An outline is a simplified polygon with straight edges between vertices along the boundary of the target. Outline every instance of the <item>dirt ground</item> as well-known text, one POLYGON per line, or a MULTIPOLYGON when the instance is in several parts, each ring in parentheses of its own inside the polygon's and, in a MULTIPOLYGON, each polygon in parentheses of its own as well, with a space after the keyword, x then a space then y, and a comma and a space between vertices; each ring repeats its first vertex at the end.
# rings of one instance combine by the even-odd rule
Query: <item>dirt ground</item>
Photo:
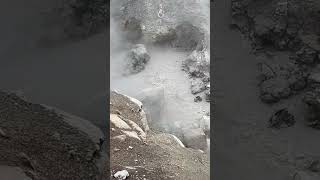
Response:
MULTIPOLYGON (((202 180, 209 179, 210 175, 209 170, 210 163, 208 157, 205 153, 196 150, 184 148, 179 145, 171 135, 164 133, 157 133, 150 131, 147 132, 147 137, 145 141, 141 141, 127 137, 124 142, 112 138, 119 135, 116 127, 111 126, 110 133, 111 142, 110 143, 111 166, 110 167, 111 175, 114 175, 117 171, 126 170, 128 171, 130 175, 127 179, 154 180, 162 179, 173 180, 178 180, 182 179, 191 180, 202 180)), ((130 101, 127 97, 115 93, 111 93, 110 106, 110 112, 119 115, 123 118, 129 119, 135 122, 141 126, 140 115, 139 116, 138 106, 130 101)))
POLYGON ((102 132, 97 128, 85 120, 63 112, 54 108, 50 108, 38 104, 34 104, 24 100, 14 94, 0 91, 0 138, 0 163, 2 167, 6 166, 19 167, 29 177, 36 180, 49 179, 99 179, 101 176, 101 161, 105 157, 100 153, 103 136, 102 132))
POLYGON ((320 147, 316 143, 320 132, 306 126, 305 122, 304 113, 305 108, 301 102, 301 96, 299 95, 284 100, 276 104, 270 105, 261 102, 259 95, 259 74, 257 66, 259 62, 268 61, 287 61, 289 58, 287 52, 275 52, 273 57, 254 55, 251 45, 251 42, 238 31, 229 27, 232 22, 231 13, 231 1, 218 0, 213 3, 214 31, 213 38, 213 72, 215 92, 214 95, 215 104, 212 112, 215 119, 213 125, 214 138, 212 152, 213 177, 216 179, 226 179, 267 180, 272 179, 276 180, 293 179, 294 174, 298 171, 302 171, 307 174, 318 174, 309 170, 310 165, 318 160, 320 147), (272 114, 281 107, 288 107, 295 117, 296 122, 295 126, 289 128, 278 130, 268 128, 268 121, 272 114))

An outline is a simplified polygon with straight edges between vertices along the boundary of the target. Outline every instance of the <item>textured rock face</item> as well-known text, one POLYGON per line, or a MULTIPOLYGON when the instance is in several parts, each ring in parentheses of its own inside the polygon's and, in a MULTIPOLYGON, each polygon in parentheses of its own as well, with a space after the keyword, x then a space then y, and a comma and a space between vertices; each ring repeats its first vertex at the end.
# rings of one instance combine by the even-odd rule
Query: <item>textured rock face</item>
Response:
POLYGON ((305 69, 300 67, 295 64, 290 63, 283 65, 274 64, 270 63, 262 63, 259 68, 260 72, 260 78, 261 82, 260 87, 260 97, 263 102, 268 103, 274 103, 280 101, 281 99, 285 99, 294 94, 302 90, 307 87, 308 74, 305 69))
POLYGON ((269 127, 273 128, 277 128, 277 129, 289 127, 294 125, 295 123, 294 117, 293 115, 289 113, 287 109, 281 109, 277 111, 276 111, 269 120, 269 127))
POLYGON ((166 41, 170 41, 173 47, 182 48, 188 50, 193 50, 202 41, 208 45, 209 43, 209 12, 209 5, 205 7, 203 6, 201 1, 183 0, 168 0, 164 1, 150 0, 145 0, 125 1, 121 0, 118 7, 122 10, 119 16, 123 19, 125 25, 126 24, 134 19, 141 25, 135 25, 135 31, 141 31, 144 37, 143 38, 149 42, 162 43, 166 41), (184 37, 188 36, 188 38, 184 37))
MULTIPOLYGON (((133 98, 115 92, 111 92, 110 101, 110 132, 111 174, 111 178, 115 180, 114 176, 120 171, 127 171, 130 179, 168 179, 172 180, 179 179, 201 179, 205 180, 209 179, 209 159, 205 154, 195 150, 185 148, 184 144, 176 137, 172 135, 164 133, 156 133, 151 130, 148 130, 148 125, 145 121, 146 117, 143 109, 144 105, 139 101, 133 98), (193 157, 199 158, 199 161, 194 161, 193 157)), ((192 139, 199 139, 197 133, 193 133, 190 132, 188 137, 192 139)))
MULTIPOLYGON (((276 49, 283 50, 298 50, 303 46, 307 46, 319 52, 318 46, 316 42, 320 27, 319 21, 320 17, 319 11, 320 7, 320 2, 315 0, 307 1, 292 0, 288 1, 287 0, 277 1, 266 1, 258 0, 260 1, 246 0, 233 0, 232 10, 233 22, 240 30, 250 36, 253 41, 253 44, 259 46, 270 46, 276 49)), ((309 63, 312 58, 306 56, 306 62, 309 63)))
POLYGON ((203 99, 205 99, 208 103, 210 100, 210 59, 208 51, 204 49, 200 51, 196 50, 193 51, 182 64, 182 70, 186 72, 189 76, 191 79, 191 93, 196 95, 197 94, 202 93, 203 99))

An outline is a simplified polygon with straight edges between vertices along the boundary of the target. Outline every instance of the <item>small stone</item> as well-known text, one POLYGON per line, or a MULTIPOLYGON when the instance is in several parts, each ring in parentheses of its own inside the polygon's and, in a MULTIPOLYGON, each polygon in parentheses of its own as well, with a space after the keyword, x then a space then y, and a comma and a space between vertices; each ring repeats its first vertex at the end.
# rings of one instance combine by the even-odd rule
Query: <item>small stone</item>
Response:
POLYGON ((127 170, 121 170, 123 171, 119 171, 114 174, 114 177, 120 180, 124 180, 128 178, 126 177, 129 177, 129 174, 127 170))
POLYGON ((0 137, 5 138, 9 138, 5 132, 0 128, 0 137))
POLYGON ((131 146, 129 146, 129 149, 133 149, 133 147, 131 146))
POLYGON ((199 96, 197 96, 194 98, 194 102, 201 102, 202 100, 203 99, 199 96))

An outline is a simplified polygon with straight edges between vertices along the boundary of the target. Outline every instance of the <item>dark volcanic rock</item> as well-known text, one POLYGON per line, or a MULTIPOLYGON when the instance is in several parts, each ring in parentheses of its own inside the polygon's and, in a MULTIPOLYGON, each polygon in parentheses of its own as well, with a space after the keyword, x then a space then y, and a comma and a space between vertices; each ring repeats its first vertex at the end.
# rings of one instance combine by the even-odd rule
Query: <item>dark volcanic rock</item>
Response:
POLYGON ((281 109, 275 112, 269 120, 269 127, 273 128, 277 128, 278 129, 293 126, 295 123, 294 116, 288 112, 289 111, 285 108, 283 109, 281 109))
POLYGON ((289 98, 287 97, 301 91, 307 87, 308 74, 306 69, 302 68, 295 64, 290 63, 283 65, 261 63, 259 68, 260 70, 260 78, 261 82, 260 87, 260 96, 262 100, 267 103, 272 103, 277 102, 281 99, 289 98))

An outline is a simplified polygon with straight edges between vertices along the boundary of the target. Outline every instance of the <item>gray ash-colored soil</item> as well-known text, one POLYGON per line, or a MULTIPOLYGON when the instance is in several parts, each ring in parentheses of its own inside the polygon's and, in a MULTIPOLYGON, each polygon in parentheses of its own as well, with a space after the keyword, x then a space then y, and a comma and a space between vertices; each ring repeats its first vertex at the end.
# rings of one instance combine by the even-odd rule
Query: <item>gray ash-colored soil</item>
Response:
POLYGON ((0 139, 0 165, 7 166, 19 167, 24 171, 26 175, 35 180, 52 179, 66 180, 77 179, 100 179, 102 174, 101 172, 102 168, 100 162, 103 156, 100 152, 103 135, 99 129, 91 125, 86 125, 86 130, 80 129, 84 120, 78 119, 74 116, 69 115, 53 108, 49 108, 42 105, 31 103, 22 99, 18 96, 14 94, 0 91, 0 128, 1 132, 0 139))
MULTIPOLYGON (((143 128, 142 129, 147 133, 145 141, 140 141, 127 135, 124 141, 118 138, 122 129, 111 123, 110 128, 110 136, 111 140, 110 147, 110 162, 111 179, 117 179, 112 176, 118 171, 125 170, 129 171, 129 177, 126 179, 146 180, 160 180, 205 180, 210 179, 208 171, 210 163, 207 155, 204 153, 197 150, 181 147, 178 142, 174 139, 172 135, 165 133, 159 133, 152 130, 147 131, 143 128)), ((141 122, 140 107, 124 95, 113 92, 110 93, 110 114, 113 114, 126 121, 129 120, 133 121, 141 127, 144 127, 141 122)))
MULTIPOLYGON (((272 179, 276 180, 293 179, 320 179, 316 165, 319 160, 320 146, 316 143, 320 132, 309 126, 306 119, 309 115, 306 111, 306 103, 302 101, 306 91, 313 91, 306 101, 315 107, 317 102, 311 101, 309 97, 317 97, 317 92, 313 88, 313 83, 309 83, 309 73, 314 70, 314 65, 318 63, 315 49, 305 48, 306 42, 303 38, 302 34, 294 36, 303 40, 293 46, 295 40, 288 38, 285 33, 280 38, 276 32, 280 29, 286 31, 288 26, 281 26, 276 21, 266 18, 281 12, 275 5, 284 1, 228 1, 218 0, 213 3, 214 30, 213 45, 214 58, 213 71, 215 94, 214 92, 215 105, 213 114, 215 119, 214 128, 213 161, 213 177, 217 179, 226 179, 267 180, 272 179), (277 120, 276 124, 286 122, 274 117, 282 108, 287 108, 289 114, 284 114, 289 122, 285 128, 277 128, 270 127, 270 118, 273 117, 272 121, 277 120), (230 25, 236 25, 238 29, 232 29, 230 25), (255 23, 250 19, 257 17, 255 23), (290 115, 295 116, 293 121, 290 115)), ((302 14, 289 25, 299 24, 297 19, 311 17, 300 29, 303 33, 315 34, 316 29, 310 30, 308 25, 318 25, 310 23, 317 16, 306 16, 302 14)), ((287 1, 301 7, 306 7, 301 3, 306 1, 287 1)), ((308 3, 315 3, 313 9, 317 8, 316 1, 308 1, 308 3)))
MULTIPOLYGON (((1 15, 0 19, 5 25, 0 31, 0 88, 12 91, 17 91, 27 97, 33 102, 38 103, 42 103, 54 106, 87 119, 94 123, 102 129, 106 129, 107 115, 105 102, 106 96, 106 77, 107 35, 105 32, 105 26, 101 29, 96 29, 89 34, 82 34, 81 38, 77 35, 69 35, 65 31, 69 32, 72 31, 76 33, 81 30, 86 33, 88 27, 85 22, 88 15, 92 18, 97 17, 95 22, 99 24, 101 17, 106 18, 102 10, 101 15, 97 12, 90 16, 91 10, 95 4, 99 5, 102 1, 96 0, 89 3, 88 9, 80 10, 86 1, 83 0, 66 2, 61 0, 33 0, 23 3, 17 0, 11 1, 1 1, 0 4, 1 15), (84 13, 78 18, 81 23, 76 26, 74 20, 75 12, 79 12, 84 13)), ((97 6, 98 10, 105 8, 97 6)))

